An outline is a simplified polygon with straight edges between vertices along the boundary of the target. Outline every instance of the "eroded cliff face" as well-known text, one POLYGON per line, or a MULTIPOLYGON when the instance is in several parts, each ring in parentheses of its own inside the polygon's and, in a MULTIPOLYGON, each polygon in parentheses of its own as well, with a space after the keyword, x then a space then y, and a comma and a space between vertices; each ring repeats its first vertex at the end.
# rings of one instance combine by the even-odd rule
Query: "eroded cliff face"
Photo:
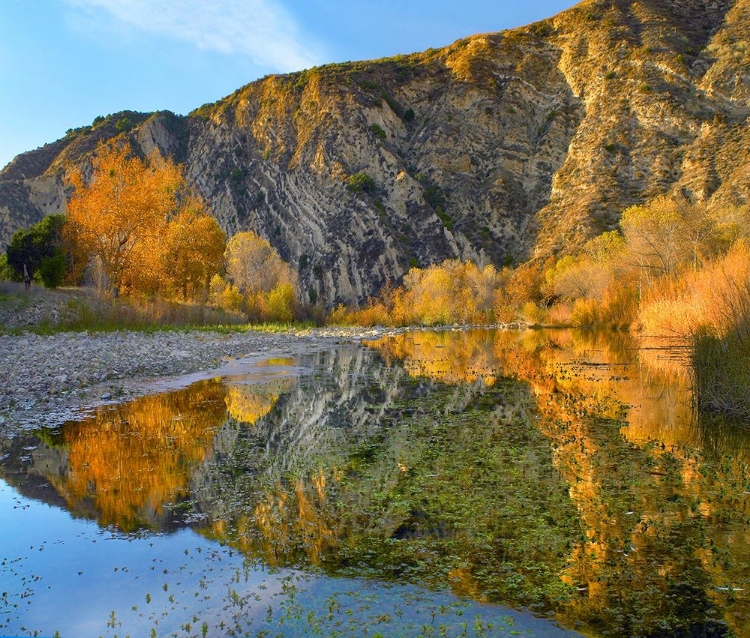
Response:
MULTIPOLYGON (((750 30, 750 0, 589 0, 553 18, 522 29, 467 38, 443 49, 371 62, 331 65, 285 76, 270 76, 244 87, 218 103, 202 107, 184 118, 165 112, 147 115, 128 114, 133 128, 125 133, 144 154, 156 149, 185 164, 189 179, 210 202, 215 215, 229 234, 250 228, 268 239, 299 270, 303 291, 329 304, 362 302, 389 281, 397 282, 412 265, 424 266, 453 257, 500 265, 575 249, 585 239, 618 226, 620 212, 627 206, 673 190, 713 205, 747 205, 750 194, 750 55, 746 35, 750 30), (375 186, 353 193, 347 179, 360 172, 371 176, 375 186)), ((63 174, 72 164, 86 164, 99 141, 117 135, 118 115, 18 157, 0 173, 0 241, 8 241, 13 231, 65 207, 63 174)))

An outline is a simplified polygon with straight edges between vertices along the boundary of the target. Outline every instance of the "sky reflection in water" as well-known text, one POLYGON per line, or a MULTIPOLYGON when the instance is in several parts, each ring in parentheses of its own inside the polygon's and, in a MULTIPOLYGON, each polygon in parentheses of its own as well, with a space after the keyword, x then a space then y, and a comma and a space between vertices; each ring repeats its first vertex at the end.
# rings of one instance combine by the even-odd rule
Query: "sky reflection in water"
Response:
POLYGON ((559 332, 412 332, 359 348, 346 348, 301 361, 312 373, 301 377, 278 375, 260 383, 208 379, 186 389, 100 410, 92 419, 0 443, 2 490, 0 631, 77 635, 203 635, 254 635, 265 630, 286 635, 363 635, 362 628, 385 635, 506 635, 509 630, 528 630, 533 635, 560 635, 549 622, 509 611, 498 602, 552 616, 568 627, 595 635, 693 631, 722 636, 728 626, 740 637, 749 623, 748 439, 731 424, 699 422, 692 414, 688 378, 678 349, 640 349, 628 336, 559 332))

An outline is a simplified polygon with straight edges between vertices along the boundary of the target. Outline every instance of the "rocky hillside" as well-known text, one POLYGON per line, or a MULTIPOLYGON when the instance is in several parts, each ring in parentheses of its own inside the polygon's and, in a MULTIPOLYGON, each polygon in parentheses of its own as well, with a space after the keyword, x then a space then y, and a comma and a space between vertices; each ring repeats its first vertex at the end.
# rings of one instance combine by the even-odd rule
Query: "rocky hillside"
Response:
POLYGON ((376 61, 330 65, 295 74, 266 77, 188 115, 123 113, 100 120, 40 149, 19 156, 0 173, 0 243, 8 241, 13 231, 65 207, 63 174, 73 164, 87 163, 99 140, 126 134, 144 154, 156 148, 184 163, 189 177, 212 205, 214 213, 228 233, 250 228, 269 239, 285 259, 298 266, 305 292, 328 303, 363 301, 389 281, 396 281, 413 265, 425 266, 452 256, 500 266, 575 248, 584 239, 617 226, 622 208, 672 190, 715 205, 747 205, 750 194, 750 47, 750 0, 587 0, 557 16, 521 29, 466 38, 442 49, 376 61))

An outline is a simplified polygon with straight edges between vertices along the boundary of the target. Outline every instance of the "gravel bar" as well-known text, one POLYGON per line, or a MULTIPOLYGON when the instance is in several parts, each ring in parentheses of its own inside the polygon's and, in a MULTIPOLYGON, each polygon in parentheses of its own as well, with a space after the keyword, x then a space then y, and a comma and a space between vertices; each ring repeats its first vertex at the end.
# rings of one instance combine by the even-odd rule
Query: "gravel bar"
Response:
POLYGON ((154 385, 145 382, 158 378, 175 380, 200 371, 209 371, 232 359, 249 357, 258 361, 280 357, 292 357, 329 349, 343 343, 356 343, 401 331, 384 329, 321 328, 280 333, 246 332, 223 333, 207 331, 162 331, 150 333, 124 331, 107 333, 76 333, 0 335, 0 435, 7 437, 25 429, 58 425, 65 421, 78 417, 104 403, 124 401, 154 391, 154 385))

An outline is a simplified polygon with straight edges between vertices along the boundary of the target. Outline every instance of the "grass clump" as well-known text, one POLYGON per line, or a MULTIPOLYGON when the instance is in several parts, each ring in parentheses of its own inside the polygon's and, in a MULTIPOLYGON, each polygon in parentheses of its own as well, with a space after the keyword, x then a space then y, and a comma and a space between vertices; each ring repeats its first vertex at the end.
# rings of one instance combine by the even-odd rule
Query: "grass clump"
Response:
POLYGON ((201 304, 188 304, 160 299, 151 300, 128 298, 110 300, 92 297, 87 299, 73 298, 65 303, 60 319, 57 323, 43 322, 33 330, 44 333, 71 331, 111 332, 121 330, 150 331, 204 327, 227 327, 231 326, 235 329, 246 323, 245 317, 238 313, 231 313, 224 310, 201 304))
POLYGON ((111 332, 123 330, 150 332, 169 330, 199 330, 223 333, 233 333, 247 331, 270 333, 283 333, 311 328, 321 323, 289 315, 285 320, 269 315, 267 320, 250 321, 246 312, 229 310, 205 304, 183 303, 162 299, 138 299, 132 298, 110 299, 92 296, 88 298, 71 298, 64 305, 57 321, 43 320, 40 324, 23 329, 42 334, 50 334, 60 332, 111 332))
MULTIPOLYGON (((746 422, 750 417, 750 356, 750 336, 734 331, 732 334, 722 337, 706 333, 698 334, 695 339, 692 357, 696 401, 700 410, 723 413, 746 422)), ((750 328, 749 322, 742 332, 750 328)))
POLYGON ((746 241, 740 240, 723 256, 708 264, 701 270, 692 270, 675 277, 665 279, 650 290, 642 304, 639 318, 647 333, 672 335, 693 341, 692 362, 695 396, 699 408, 706 411, 720 412, 745 419, 750 418, 750 248, 746 241))

